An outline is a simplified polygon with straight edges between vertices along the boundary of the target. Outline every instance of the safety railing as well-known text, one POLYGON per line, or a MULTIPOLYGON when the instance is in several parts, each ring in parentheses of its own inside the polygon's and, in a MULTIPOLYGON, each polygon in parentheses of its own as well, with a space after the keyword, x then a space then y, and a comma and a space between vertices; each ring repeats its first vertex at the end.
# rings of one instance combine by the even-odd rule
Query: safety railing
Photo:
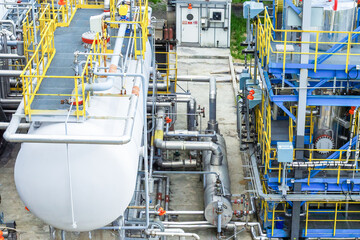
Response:
POLYGON ((31 6, 30 9, 27 11, 26 16, 23 21, 22 23, 23 27, 23 32, 24 50, 24 54, 26 58, 27 61, 29 61, 30 57, 30 55, 34 52, 36 47, 35 44, 35 34, 37 34, 38 28, 35 28, 34 30, 34 23, 32 17, 31 10, 32 12, 31 6))
POLYGON ((286 211, 285 206, 289 203, 268 202, 262 201, 262 208, 264 215, 264 226, 267 227, 271 226, 271 236, 274 236, 274 230, 277 229, 281 229, 282 226, 278 226, 284 224, 284 216, 286 211), (283 206, 283 207, 279 209, 277 209, 278 204, 286 204, 281 206, 283 206))
MULTIPOLYGON (((172 93, 170 88, 172 84, 174 87, 173 91, 176 92, 177 80, 177 53, 175 52, 155 52, 156 55, 161 55, 165 56, 166 62, 164 63, 157 63, 157 67, 156 70, 160 72, 166 84, 166 90, 158 89, 157 93, 162 94, 168 94, 172 93)), ((158 80, 158 82, 161 81, 162 80, 158 80)))
POLYGON ((43 35, 32 57, 26 66, 21 76, 22 78, 25 115, 31 120, 31 115, 39 115, 56 114, 56 110, 52 110, 36 109, 32 108, 32 104, 37 96, 61 96, 70 100, 67 102, 75 107, 76 111, 70 114, 76 117, 78 120, 80 116, 86 117, 86 106, 89 100, 89 93, 85 93, 85 84, 94 81, 94 80, 89 72, 89 68, 92 69, 95 61, 101 66, 103 59, 100 55, 91 55, 91 53, 106 53, 106 44, 102 44, 104 40, 100 38, 98 33, 91 47, 90 54, 87 59, 85 65, 86 66, 80 76, 53 76, 45 75, 55 55, 56 51, 54 44, 54 32, 56 28, 56 24, 54 20, 51 20, 42 34, 43 35), (46 93, 38 93, 43 80, 48 78, 52 78, 65 80, 66 79, 74 79, 74 91, 70 94, 46 93))
POLYGON ((94 9, 100 9, 104 8, 104 0, 75 0, 76 2, 76 6, 77 8, 94 9))
MULTIPOLYGON (((140 56, 145 60, 146 44, 148 37, 148 27, 149 23, 148 8, 148 0, 136 0, 135 3, 135 9, 132 13, 132 19, 123 19, 119 21, 115 21, 111 19, 105 22, 112 24, 111 26, 119 24, 129 24, 133 30, 132 32, 133 34, 124 38, 130 38, 134 39, 134 44, 135 60, 140 56)), ((116 8, 111 8, 110 16, 114 16, 112 18, 116 15, 116 8)), ((127 16, 122 16, 125 17, 127 16)))
POLYGON ((307 202, 306 205, 305 231, 305 237, 308 236, 308 231, 312 224, 314 224, 313 228, 332 229, 332 236, 336 237, 337 230, 343 229, 347 229, 351 234, 355 227, 349 227, 349 225, 356 223, 359 227, 360 219, 360 204, 355 202, 330 202, 307 202), (346 228, 345 225, 339 227, 340 223, 346 223, 346 228), (319 226, 321 223, 322 227, 319 226))
MULTIPOLYGON (((309 237, 309 230, 317 230, 316 232, 312 231, 311 234, 314 238, 317 233, 318 237, 331 236, 335 238, 337 233, 345 238, 345 234, 344 230, 346 230, 349 235, 353 234, 354 229, 360 230, 360 203, 349 201, 336 202, 332 201, 328 201, 326 202, 305 202, 305 218, 303 218, 301 226, 302 226, 303 237, 309 237)), ((263 214, 263 221, 264 228, 271 229, 270 237, 277 237, 275 230, 281 230, 286 231, 285 229, 290 226, 285 226, 287 217, 286 214, 290 214, 287 209, 291 208, 290 203, 288 202, 268 202, 262 201, 261 205, 263 214)))
MULTIPOLYGON (((258 106, 256 110, 256 116, 257 122, 256 124, 258 136, 258 142, 260 143, 262 151, 262 163, 266 165, 268 164, 270 160, 271 144, 271 108, 269 99, 263 95, 262 98, 261 106, 258 106)), ((265 174, 267 173, 267 169, 265 169, 265 174)))
POLYGON ((308 55, 311 60, 310 62, 313 66, 314 72, 316 72, 319 65, 331 56, 336 56, 336 64, 340 65, 344 65, 345 72, 348 73, 349 69, 348 68, 351 58, 360 56, 359 51, 352 51, 352 48, 358 47, 360 43, 354 40, 360 33, 359 31, 323 31, 301 30, 291 30, 275 29, 272 23, 272 21, 267 10, 265 9, 263 20, 259 19, 258 20, 257 44, 260 58, 263 64, 269 64, 270 60, 282 63, 282 66, 284 73, 286 68, 286 63, 291 62, 296 63, 300 63, 300 55, 308 55), (310 41, 301 41, 300 37, 302 33, 310 33, 310 41), (310 44, 309 51, 301 51, 301 44, 310 44), (282 36, 278 40, 276 36, 282 36), (276 48, 276 44, 280 46, 280 48, 276 48), (299 57, 296 59, 291 59, 294 57, 299 57), (347 51, 339 51, 342 49, 347 51), (291 60, 287 60, 289 56, 291 60), (323 39, 327 38, 325 42, 323 39))
MULTIPOLYGON (((313 172, 319 169, 322 171, 329 171, 336 176, 337 182, 339 185, 342 175, 349 172, 356 172, 360 169, 358 165, 359 159, 355 157, 357 150, 355 149, 342 148, 338 149, 320 149, 294 148, 291 161, 296 163, 296 152, 301 150, 304 154, 304 160, 308 163, 307 169, 308 176, 307 177, 308 181, 307 184, 310 185, 313 172), (319 154, 319 152, 328 153, 326 154, 319 154), (350 157, 346 157, 349 151, 350 157), (317 167, 313 167, 316 162, 317 167), (329 156, 333 156, 330 159, 329 156)), ((271 107, 269 102, 263 94, 261 105, 256 107, 256 126, 258 137, 258 142, 262 148, 261 157, 262 163, 264 167, 261 173, 265 175, 271 172, 277 172, 278 183, 281 183, 282 173, 284 170, 283 164, 278 162, 276 146, 271 144, 271 107)), ((307 119, 308 123, 307 126, 309 129, 311 135, 313 135, 313 125, 314 125, 312 113, 313 111, 313 107, 307 107, 310 112, 307 119)), ((291 119, 289 131, 293 131, 294 126, 291 119)), ((293 170, 292 166, 288 164, 286 170, 293 170)), ((293 113, 296 108, 297 107, 293 107, 293 113)), ((294 138, 289 134, 291 140, 294 138)))
POLYGON ((64 27, 68 27, 71 22, 72 18, 74 17, 78 7, 77 4, 76 0, 62 0, 58 1, 52 0, 39 0, 39 3, 40 1, 42 7, 45 6, 49 6, 49 8, 50 18, 55 20, 57 26, 64 27))

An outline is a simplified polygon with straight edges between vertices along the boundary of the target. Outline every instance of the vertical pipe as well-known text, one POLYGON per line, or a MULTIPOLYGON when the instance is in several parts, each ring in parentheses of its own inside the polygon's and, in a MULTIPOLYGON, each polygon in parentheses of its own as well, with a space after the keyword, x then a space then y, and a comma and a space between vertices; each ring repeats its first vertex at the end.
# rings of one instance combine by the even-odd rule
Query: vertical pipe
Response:
POLYGON ((215 131, 218 133, 219 133, 218 124, 216 118, 216 81, 215 77, 211 77, 209 81, 209 112, 208 131, 215 131))
POLYGON ((189 131, 195 131, 197 130, 196 123, 196 102, 195 98, 191 98, 187 103, 187 127, 189 131))
POLYGON ((219 213, 217 217, 217 233, 220 234, 221 232, 221 223, 222 225, 221 220, 221 213, 219 213))
MULTIPOLYGON (((170 178, 168 177, 166 177, 166 182, 165 197, 165 211, 168 211, 169 210, 169 206, 170 196, 169 197, 170 191, 170 178)), ((168 221, 168 215, 165 215, 165 219, 163 220, 168 221)))
POLYGON ((37 39, 36 26, 35 15, 35 4, 36 0, 33 0, 32 3, 31 12, 32 10, 33 29, 34 27, 34 43, 36 46, 38 42, 37 39))

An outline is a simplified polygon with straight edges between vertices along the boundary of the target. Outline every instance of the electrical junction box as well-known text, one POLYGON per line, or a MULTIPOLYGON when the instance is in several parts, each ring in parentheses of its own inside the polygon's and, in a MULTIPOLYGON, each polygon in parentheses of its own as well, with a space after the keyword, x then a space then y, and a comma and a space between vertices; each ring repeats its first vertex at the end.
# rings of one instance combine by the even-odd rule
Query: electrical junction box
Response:
POLYGON ((277 156, 278 162, 285 163, 291 163, 293 160, 293 144, 290 142, 277 142, 277 156))
POLYGON ((101 15, 97 15, 95 16, 91 16, 90 19, 90 29, 91 31, 96 33, 98 32, 102 32, 102 17, 101 15))
POLYGON ((208 19, 206 18, 201 18, 201 27, 204 28, 208 27, 208 19))
POLYGON ((210 9, 209 15, 210 19, 210 22, 224 22, 224 9, 210 9))

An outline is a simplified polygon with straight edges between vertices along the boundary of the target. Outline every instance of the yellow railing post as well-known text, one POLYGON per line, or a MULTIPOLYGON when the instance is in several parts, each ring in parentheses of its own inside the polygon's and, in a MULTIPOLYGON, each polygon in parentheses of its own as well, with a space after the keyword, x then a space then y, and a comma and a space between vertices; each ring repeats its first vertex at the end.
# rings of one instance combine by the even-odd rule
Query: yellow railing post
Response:
POLYGON ((307 205, 306 210, 306 214, 305 229, 305 236, 307 236, 308 226, 309 211, 309 203, 306 203, 306 207, 307 205))
POLYGON ((317 62, 318 48, 319 33, 318 31, 316 34, 316 40, 315 55, 315 59, 314 68, 314 72, 316 72, 317 68, 317 62))
POLYGON ((336 203, 335 206, 335 214, 334 223, 333 236, 335 236, 336 232, 337 218, 338 207, 338 203, 336 203))

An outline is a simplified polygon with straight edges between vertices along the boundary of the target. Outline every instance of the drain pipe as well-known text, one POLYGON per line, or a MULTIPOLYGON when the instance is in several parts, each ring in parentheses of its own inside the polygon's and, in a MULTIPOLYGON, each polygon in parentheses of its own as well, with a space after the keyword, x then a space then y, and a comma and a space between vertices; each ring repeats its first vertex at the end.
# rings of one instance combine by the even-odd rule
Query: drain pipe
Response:
POLYGON ((194 141, 163 141, 164 134, 163 130, 165 113, 164 109, 160 108, 157 113, 157 118, 155 130, 154 143, 156 147, 161 149, 168 150, 208 150, 212 152, 211 163, 214 165, 221 165, 223 158, 223 153, 221 147, 217 144, 211 141, 206 142, 194 141))

